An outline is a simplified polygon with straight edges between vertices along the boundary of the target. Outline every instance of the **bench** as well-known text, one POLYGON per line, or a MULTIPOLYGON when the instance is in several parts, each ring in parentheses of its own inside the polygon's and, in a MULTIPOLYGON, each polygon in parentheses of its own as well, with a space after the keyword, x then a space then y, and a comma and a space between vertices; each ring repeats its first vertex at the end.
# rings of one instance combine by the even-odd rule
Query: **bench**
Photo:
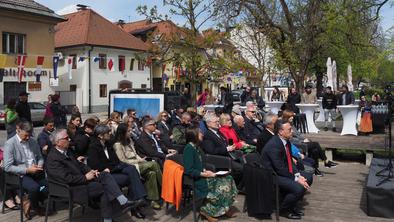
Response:
POLYGON ((337 133, 329 132, 322 131, 317 134, 305 134, 305 137, 313 141, 319 142, 322 148, 324 148, 328 160, 333 160, 333 150, 339 149, 344 150, 360 150, 366 152, 366 158, 365 165, 370 166, 374 151, 385 151, 385 134, 372 134, 368 136, 341 136, 337 133))

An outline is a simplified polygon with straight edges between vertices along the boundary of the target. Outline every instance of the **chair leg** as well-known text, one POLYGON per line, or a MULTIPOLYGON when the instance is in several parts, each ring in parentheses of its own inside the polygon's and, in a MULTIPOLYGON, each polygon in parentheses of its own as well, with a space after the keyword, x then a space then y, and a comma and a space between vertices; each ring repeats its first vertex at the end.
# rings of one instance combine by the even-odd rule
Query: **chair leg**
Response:
POLYGON ((279 206, 279 187, 277 183, 277 180, 276 182, 276 214, 275 212, 276 217, 276 221, 279 221, 279 209, 280 211, 279 206))
POLYGON ((69 200, 69 222, 72 222, 73 214, 73 201, 71 200, 69 200))
POLYGON ((23 194, 22 179, 19 179, 19 195, 21 200, 20 211, 20 221, 22 222, 24 221, 24 217, 23 214, 24 216, 23 210, 24 212, 23 208, 24 204, 23 203, 23 198, 24 200, 23 194))
POLYGON ((197 212, 196 207, 196 200, 195 193, 193 193, 192 198, 193 212, 193 216, 194 222, 197 222, 198 220, 197 216, 195 215, 197 214, 196 210, 197 212))
POLYGON ((86 206, 82 205, 82 215, 86 214, 85 213, 85 207, 86 206))
POLYGON ((49 194, 46 206, 45 217, 45 222, 47 222, 48 216, 49 207, 51 199, 51 197, 49 194))
POLYGON ((6 181, 4 181, 3 191, 2 204, 2 214, 6 213, 5 212, 5 203, 6 199, 5 201, 6 193, 6 181))
POLYGON ((244 214, 247 210, 247 203, 245 198, 243 206, 243 211, 242 211, 244 214))

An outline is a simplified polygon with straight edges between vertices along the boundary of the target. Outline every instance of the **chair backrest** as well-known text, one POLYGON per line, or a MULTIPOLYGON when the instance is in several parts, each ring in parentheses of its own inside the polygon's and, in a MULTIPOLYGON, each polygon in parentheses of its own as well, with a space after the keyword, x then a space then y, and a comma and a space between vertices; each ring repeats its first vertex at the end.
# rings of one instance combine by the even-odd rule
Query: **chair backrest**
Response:
POLYGON ((257 163, 262 165, 263 164, 263 160, 260 154, 256 153, 251 153, 244 155, 244 162, 248 164, 257 163))
POLYGON ((217 155, 205 154, 204 161, 205 159, 206 164, 210 164, 214 165, 216 169, 230 169, 231 171, 232 165, 231 158, 229 157, 217 155))
POLYGON ((183 155, 178 153, 167 157, 166 159, 171 160, 177 163, 178 163, 178 164, 183 166, 183 155))
POLYGON ((49 195, 59 197, 69 198, 70 196, 70 188, 68 185, 51 180, 48 180, 48 187, 49 195))
POLYGON ((11 173, 2 171, 4 172, 4 178, 5 184, 10 185, 20 185, 21 179, 22 177, 18 175, 11 173))

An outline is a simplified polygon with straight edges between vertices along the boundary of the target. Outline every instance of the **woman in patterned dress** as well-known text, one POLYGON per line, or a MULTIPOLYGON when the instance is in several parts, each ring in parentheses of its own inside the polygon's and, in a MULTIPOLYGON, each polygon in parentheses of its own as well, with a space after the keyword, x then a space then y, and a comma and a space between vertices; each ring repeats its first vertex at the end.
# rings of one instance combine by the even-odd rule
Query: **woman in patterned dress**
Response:
POLYGON ((217 177, 214 172, 204 169, 201 156, 202 152, 198 147, 199 142, 202 141, 203 136, 198 127, 191 127, 186 130, 186 140, 187 144, 185 147, 183 155, 184 167, 184 173, 190 176, 194 179, 196 192, 195 194, 198 199, 204 198, 203 204, 200 209, 200 214, 206 218, 210 222, 214 222, 218 220, 217 217, 225 215, 229 217, 233 217, 236 216, 232 205, 237 194, 237 190, 236 185, 233 179, 230 175, 217 177))

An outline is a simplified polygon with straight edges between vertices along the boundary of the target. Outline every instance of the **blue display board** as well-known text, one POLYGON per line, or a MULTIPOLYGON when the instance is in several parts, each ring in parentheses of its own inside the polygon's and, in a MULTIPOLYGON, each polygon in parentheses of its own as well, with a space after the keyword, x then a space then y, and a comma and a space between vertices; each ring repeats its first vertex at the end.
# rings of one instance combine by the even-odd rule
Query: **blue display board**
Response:
POLYGON ((149 115, 156 118, 160 111, 164 111, 164 94, 160 94, 138 93, 110 93, 110 108, 109 112, 118 111, 126 114, 127 109, 135 109, 139 118, 145 115, 149 115))

